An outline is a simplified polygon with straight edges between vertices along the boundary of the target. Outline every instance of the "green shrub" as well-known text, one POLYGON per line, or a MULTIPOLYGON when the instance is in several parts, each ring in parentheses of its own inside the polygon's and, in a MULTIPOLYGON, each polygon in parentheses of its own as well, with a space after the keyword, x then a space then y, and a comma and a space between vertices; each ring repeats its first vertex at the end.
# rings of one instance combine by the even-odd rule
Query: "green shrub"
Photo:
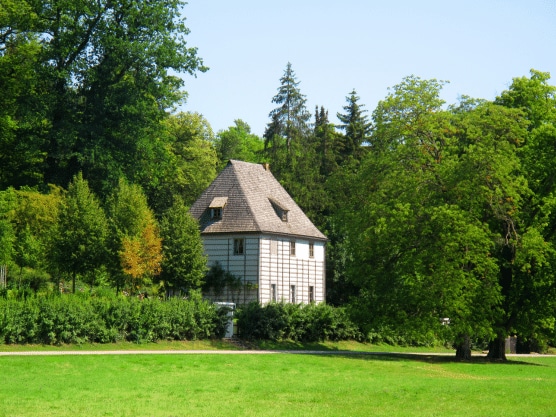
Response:
POLYGON ((35 343, 38 331, 37 325, 39 312, 37 304, 31 300, 0 299, 1 310, 0 315, 0 341, 7 344, 16 344, 35 343))
POLYGON ((176 298, 161 300, 157 298, 140 300, 136 298, 119 296, 101 297, 85 295, 55 295, 57 296, 31 297, 23 299, 0 298, 0 343, 13 344, 38 343, 42 344, 83 343, 108 343, 123 340, 138 342, 147 342, 165 339, 174 340, 190 340, 220 337, 224 334, 226 321, 225 312, 218 310, 215 305, 196 295, 188 300, 176 298))
POLYGON ((296 304, 274 303, 262 306, 257 303, 251 303, 238 311, 238 325, 241 336, 247 339, 256 340, 270 340, 274 341, 287 340, 310 342, 329 340, 339 340, 360 339, 361 335, 358 329, 352 322, 343 308, 335 307, 324 304, 296 304))

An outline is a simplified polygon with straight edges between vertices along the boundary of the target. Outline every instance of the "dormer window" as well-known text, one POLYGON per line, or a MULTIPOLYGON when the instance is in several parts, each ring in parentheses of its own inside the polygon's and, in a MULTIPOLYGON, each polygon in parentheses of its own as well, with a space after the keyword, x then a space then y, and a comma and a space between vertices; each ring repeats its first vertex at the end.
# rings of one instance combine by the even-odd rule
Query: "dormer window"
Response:
POLYGON ((275 212, 280 219, 284 222, 288 222, 288 217, 289 209, 287 208, 282 204, 275 200, 271 198, 269 198, 269 200, 275 212))
POLYGON ((222 219, 223 210, 227 202, 228 198, 229 197, 215 197, 212 201, 209 206, 210 212, 210 216, 211 220, 215 220, 214 221, 222 219))
POLYGON ((222 208, 212 208, 211 211, 211 219, 214 220, 218 220, 222 218, 222 208))

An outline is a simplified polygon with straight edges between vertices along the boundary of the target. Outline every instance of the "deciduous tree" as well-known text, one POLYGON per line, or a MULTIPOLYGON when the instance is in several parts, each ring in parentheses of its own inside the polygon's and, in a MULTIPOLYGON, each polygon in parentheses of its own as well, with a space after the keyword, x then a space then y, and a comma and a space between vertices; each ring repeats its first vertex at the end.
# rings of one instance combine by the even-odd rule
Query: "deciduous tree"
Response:
POLYGON ((122 248, 119 254, 120 262, 123 272, 127 278, 127 282, 130 294, 134 294, 147 284, 151 283, 153 278, 160 274, 161 269, 162 255, 162 240, 159 236, 157 225, 152 221, 144 227, 139 236, 124 236, 122 240, 122 248))
POLYGON ((69 274, 72 280, 72 291, 75 292, 76 276, 94 272, 106 263, 106 242, 108 227, 105 214, 96 197, 90 190, 87 182, 79 172, 74 178, 70 184, 66 195, 60 208, 58 222, 53 241, 53 249, 52 253, 55 266, 61 272, 69 274))
POLYGON ((221 168, 224 167, 228 160, 233 159, 256 163, 261 162, 262 154, 264 147, 264 142, 256 135, 251 133, 251 129, 248 124, 241 120, 235 120, 234 125, 225 130, 218 133, 215 142, 215 147, 220 160, 221 168))
POLYGON ((181 200, 177 199, 174 204, 164 215, 161 221, 161 234, 163 241, 163 254, 162 271, 160 277, 164 284, 167 294, 182 292, 199 289, 203 283, 207 267, 207 260, 205 255, 197 221, 192 217, 187 208, 181 200))
POLYGON ((147 199, 141 187, 136 184, 130 184, 123 178, 119 181, 118 186, 110 196, 107 203, 107 210, 110 228, 109 250, 109 263, 111 276, 117 291, 125 287, 135 292, 145 284, 154 276, 158 274, 161 260, 161 247, 158 226, 152 210, 148 206, 147 199))
POLYGON ((345 222, 352 258, 350 274, 360 288, 359 306, 371 329, 393 328, 411 338, 425 338, 429 331, 443 332, 440 319, 450 317, 450 330, 462 356, 470 354, 466 341, 472 336, 493 337, 498 334, 508 300, 504 282, 508 267, 512 269, 520 253, 531 253, 523 246, 529 231, 521 229, 522 200, 530 192, 523 177, 517 151, 525 131, 521 113, 488 103, 472 106, 458 114, 443 110, 439 95, 441 83, 409 77, 396 87, 375 111, 372 145, 354 179, 350 180, 353 188, 349 195, 350 203, 338 219, 345 222))
POLYGON ((161 139, 164 130, 161 122, 167 115, 167 111, 184 98, 183 81, 176 75, 206 70, 195 48, 188 47, 185 38, 188 30, 181 15, 185 2, 178 0, 163 0, 154 2, 146 0, 130 1, 87 0, 70 2, 61 0, 28 2, 17 0, 7 0, 2 3, 3 11, 0 21, 0 86, 9 85, 0 101, 16 104, 0 111, 0 124, 7 125, 7 134, 0 133, 0 146, 13 142, 13 131, 17 129, 20 148, 11 154, 11 165, 21 165, 20 178, 6 178, 5 181, 37 182, 37 175, 46 183, 54 183, 65 186, 78 171, 83 171, 93 189, 106 195, 122 176, 146 186, 151 179, 141 171, 154 171, 165 149, 161 139), (12 69, 18 80, 14 84, 12 69))
POLYGON ((154 210, 159 218, 172 206, 175 197, 182 198, 186 204, 192 204, 216 176, 216 170, 218 163, 218 158, 214 146, 214 134, 208 121, 199 113, 183 112, 171 116, 164 122, 166 135, 165 144, 167 155, 167 159, 160 164, 156 169, 158 173, 156 181, 152 181, 145 191, 154 210))

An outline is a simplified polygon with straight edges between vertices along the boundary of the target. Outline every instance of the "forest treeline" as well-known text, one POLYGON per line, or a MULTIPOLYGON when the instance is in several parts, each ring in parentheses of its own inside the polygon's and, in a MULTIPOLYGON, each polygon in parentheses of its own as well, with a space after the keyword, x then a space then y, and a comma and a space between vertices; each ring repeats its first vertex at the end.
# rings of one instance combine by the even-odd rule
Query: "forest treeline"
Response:
POLYGON ((440 98, 444 82, 406 76, 368 113, 355 90, 348 92, 343 110, 332 121, 325 107, 309 108, 290 62, 281 77, 263 138, 256 137, 244 121, 215 134, 206 119, 197 113, 176 113, 175 108, 185 99, 184 81, 175 74, 207 71, 195 48, 186 45, 187 28, 179 15, 183 1, 85 1, 79 2, 0 0, 0 126, 0 263, 13 291, 28 288, 38 291, 108 287, 129 292, 186 291, 201 288, 206 274, 198 228, 186 209, 230 159, 270 163, 272 172, 329 240, 327 250, 327 302, 344 307, 368 337, 423 344, 441 334, 452 340, 463 358, 474 343, 488 343, 491 358, 504 358, 504 339, 512 334, 536 350, 555 343, 556 123, 556 88, 550 84, 550 74, 535 70, 515 80, 493 101, 462 96, 457 103, 446 103, 440 98))

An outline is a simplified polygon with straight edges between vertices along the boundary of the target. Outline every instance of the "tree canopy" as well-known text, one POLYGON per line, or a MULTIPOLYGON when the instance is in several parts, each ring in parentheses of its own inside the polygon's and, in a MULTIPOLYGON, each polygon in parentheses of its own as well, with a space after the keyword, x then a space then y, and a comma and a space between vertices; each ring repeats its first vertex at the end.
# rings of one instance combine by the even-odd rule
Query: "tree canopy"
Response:
POLYGON ((170 209, 164 215, 161 222, 161 235, 163 239, 163 249, 164 259, 162 263, 162 273, 160 277, 168 293, 174 293, 187 292, 200 288, 203 283, 207 269, 207 263, 197 221, 192 217, 184 203, 178 199, 170 209))
POLYGON ((556 342, 556 88, 550 84, 550 74, 532 69, 529 76, 518 77, 493 101, 462 96, 457 104, 445 103, 440 96, 446 81, 408 76, 390 90, 369 114, 353 88, 334 122, 325 107, 316 105, 313 122, 291 62, 285 66, 262 139, 253 133, 246 121, 236 120, 232 126, 215 134, 208 120, 196 111, 176 112, 186 97, 184 76, 207 70, 195 47, 188 46, 182 0, 79 0, 0 0, 0 268, 11 280, 13 271, 44 277, 53 285, 69 277, 75 292, 77 282, 135 292, 150 291, 151 283, 163 286, 167 294, 213 287, 229 281, 223 270, 207 272, 198 227, 186 208, 206 189, 229 158, 269 163, 274 175, 327 237, 327 302, 347 306, 369 339, 429 344, 434 338, 453 341, 461 357, 467 356, 473 343, 488 347, 491 358, 504 359, 504 338, 513 333, 531 347, 556 342))
POLYGON ((145 180, 141 171, 156 163, 157 154, 165 150, 161 143, 162 127, 160 120, 166 117, 167 111, 184 98, 183 80, 175 74, 206 70, 195 49, 188 46, 184 37, 189 32, 180 15, 184 2, 179 0, 147 1, 100 1, 86 0, 77 2, 4 0, 0 34, 0 90, 8 92, 2 99, 0 114, 0 145, 4 151, 2 156, 10 167, 7 179, 0 178, 7 185, 38 185, 52 183, 66 186, 74 175, 81 171, 96 192, 106 192, 123 176, 132 181, 145 180))
POLYGON ((80 172, 69 185, 67 194, 61 203, 55 236, 53 242, 54 248, 53 253, 55 265, 64 273, 68 274, 72 281, 72 290, 74 293, 77 274, 84 275, 97 272, 104 264, 106 256, 106 240, 108 232, 108 226, 105 215, 96 197, 90 190, 87 182, 80 172))

